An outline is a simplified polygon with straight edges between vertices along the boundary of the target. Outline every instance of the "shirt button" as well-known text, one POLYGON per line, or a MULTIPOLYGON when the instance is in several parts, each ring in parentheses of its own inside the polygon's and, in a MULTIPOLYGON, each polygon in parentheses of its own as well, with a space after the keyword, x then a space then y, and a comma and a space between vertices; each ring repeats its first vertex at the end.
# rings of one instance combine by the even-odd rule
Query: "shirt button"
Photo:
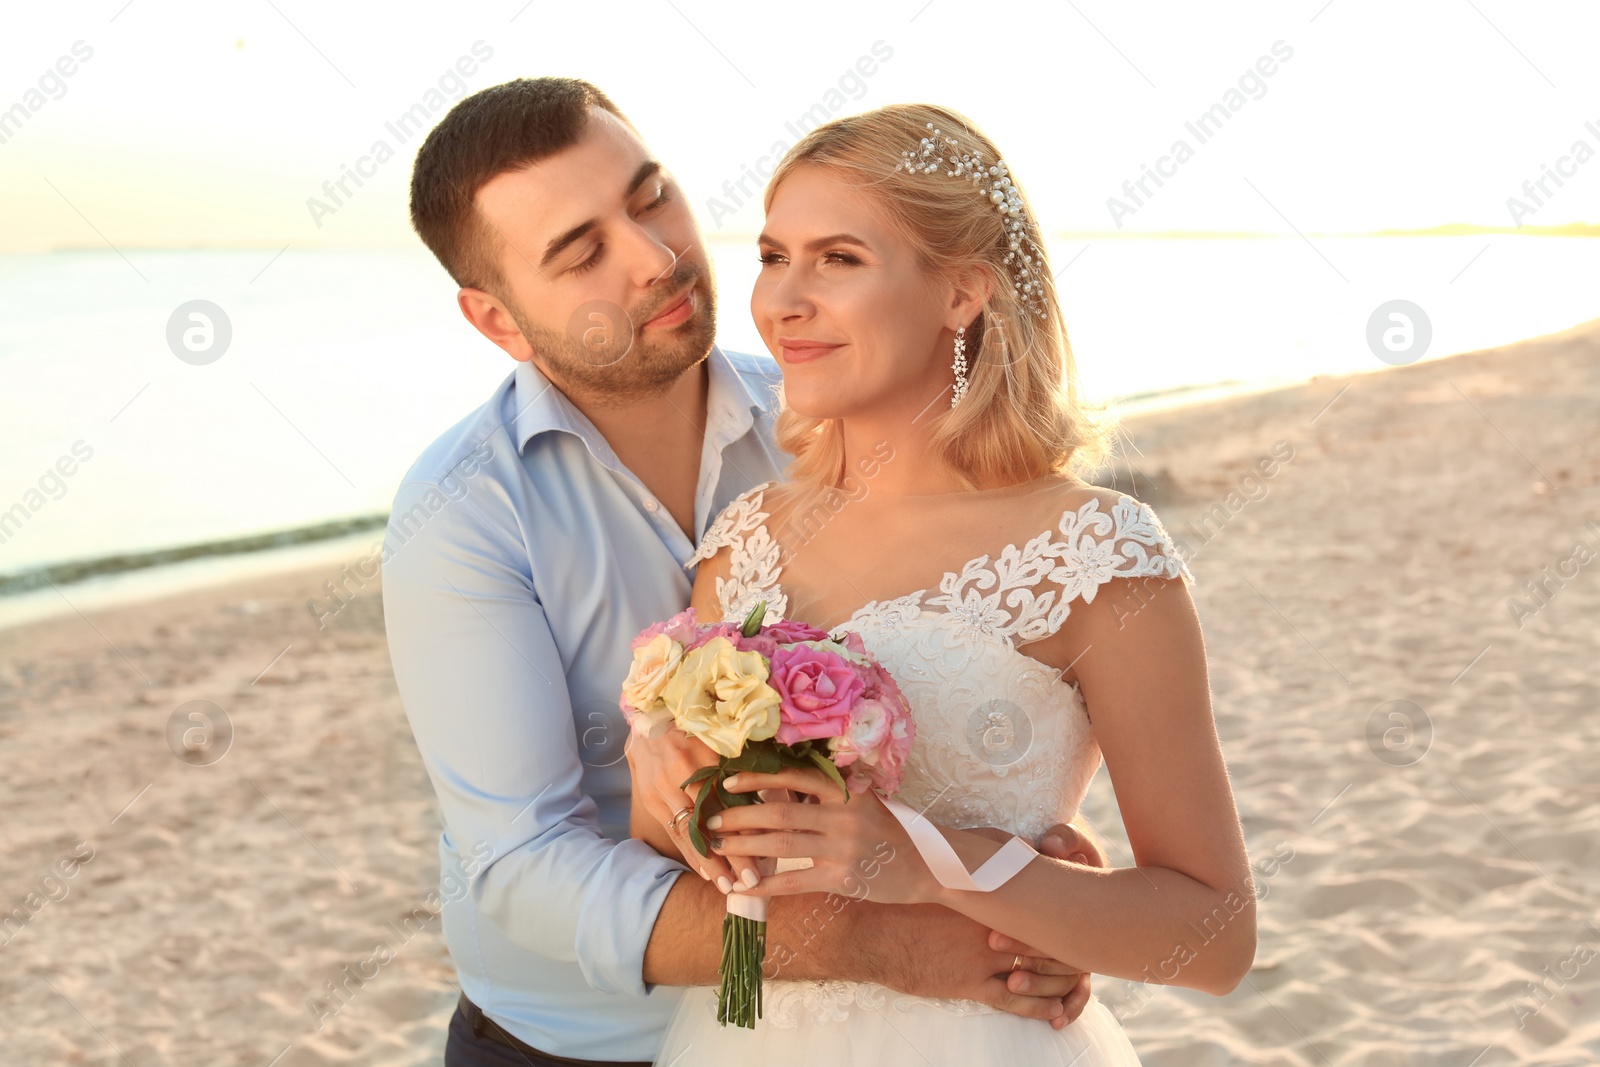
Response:
POLYGON ((654 499, 646 499, 644 505, 648 511, 653 512, 657 511, 659 507, 658 502, 654 499))

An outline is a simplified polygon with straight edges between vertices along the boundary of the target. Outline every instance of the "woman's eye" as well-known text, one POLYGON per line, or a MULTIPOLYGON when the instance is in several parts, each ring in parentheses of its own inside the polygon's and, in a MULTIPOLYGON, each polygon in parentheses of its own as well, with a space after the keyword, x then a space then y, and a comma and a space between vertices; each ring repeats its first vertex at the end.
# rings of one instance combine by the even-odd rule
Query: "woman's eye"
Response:
POLYGON ((861 261, 856 257, 848 253, 840 252, 830 252, 825 254, 824 259, 832 262, 851 265, 859 264, 861 261))
POLYGON ((781 261, 783 258, 779 253, 769 252, 759 256, 758 261, 764 265, 771 265, 781 261))

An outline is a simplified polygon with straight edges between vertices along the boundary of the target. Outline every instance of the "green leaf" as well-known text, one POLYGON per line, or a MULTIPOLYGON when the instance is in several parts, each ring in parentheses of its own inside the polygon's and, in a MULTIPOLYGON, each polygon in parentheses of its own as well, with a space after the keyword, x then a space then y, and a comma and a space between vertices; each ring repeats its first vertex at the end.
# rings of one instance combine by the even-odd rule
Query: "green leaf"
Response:
POLYGON ((691 785, 702 781, 718 773, 722 768, 717 765, 709 765, 698 770, 686 780, 680 784, 680 788, 685 790, 691 785))
POLYGON ((746 637, 756 636, 759 632, 762 620, 766 612, 766 601, 762 600, 753 607, 742 626, 742 635, 746 637))
POLYGON ((811 757, 813 752, 808 749, 802 750, 786 749, 780 750, 780 758, 782 766, 792 768, 809 767, 813 765, 811 757))
POLYGON ((691 842, 699 853, 703 856, 709 856, 709 849, 701 827, 702 816, 707 796, 713 793, 714 787, 719 784, 715 778, 704 782, 697 798, 692 816, 689 822, 689 831, 691 842))
POLYGON ((762 802, 759 795, 751 793, 734 793, 721 789, 719 781, 719 797, 723 799, 726 807, 745 806, 762 802))
POLYGON ((809 754, 813 762, 842 789, 846 803, 851 799, 848 787, 838 769, 832 760, 816 750, 812 750, 809 754))
POLYGON ((748 743, 741 755, 723 760, 723 769, 731 774, 746 771, 761 773, 776 773, 782 766, 777 746, 769 741, 748 743))

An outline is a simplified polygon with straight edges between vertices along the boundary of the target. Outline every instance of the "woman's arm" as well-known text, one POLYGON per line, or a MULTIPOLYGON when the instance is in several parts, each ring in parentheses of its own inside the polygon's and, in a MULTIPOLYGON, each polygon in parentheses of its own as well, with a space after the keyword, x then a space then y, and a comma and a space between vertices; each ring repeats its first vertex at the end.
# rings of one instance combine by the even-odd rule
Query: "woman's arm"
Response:
MULTIPOLYGON (((1176 984, 1220 994, 1232 990, 1251 966, 1256 946, 1255 893, 1237 811, 1215 727, 1200 622, 1187 586, 1177 579, 1118 579, 1102 587, 1093 604, 1078 602, 1058 635, 1061 653, 1073 661, 1109 771, 1137 867, 1098 873, 1040 859, 995 895, 938 889, 934 899, 1039 946, 1067 953, 1058 957, 1089 970, 1142 981, 1176 984), (1001 919, 1002 909, 1025 923, 1014 931, 1001 919), (1042 940, 1051 923, 1060 923, 1052 940, 1042 940), (1094 916, 1090 923, 1070 921, 1073 916, 1094 916)), ((947 833, 970 870, 995 850, 992 842, 962 841, 947 833)))
MULTIPOLYGON (((1079 969, 1135 980, 1195 988, 1220 995, 1233 989, 1248 971, 1256 952, 1255 896, 1243 838, 1212 716, 1203 642, 1194 605, 1185 586, 1177 579, 1116 579, 1101 587, 1093 604, 1079 601, 1055 640, 1072 657, 1109 770, 1137 867, 1102 870, 1041 857, 992 893, 952 891, 937 885, 893 816, 869 794, 844 804, 818 772, 741 776, 730 787, 741 791, 782 785, 813 794, 821 803, 751 805, 723 813, 728 826, 760 832, 723 840, 724 854, 812 856, 812 869, 770 876, 753 892, 766 895, 834 888, 886 844, 909 863, 887 862, 867 883, 873 900, 941 903, 1079 969)), ((970 871, 1000 847, 980 834, 946 829, 942 831, 970 871)))

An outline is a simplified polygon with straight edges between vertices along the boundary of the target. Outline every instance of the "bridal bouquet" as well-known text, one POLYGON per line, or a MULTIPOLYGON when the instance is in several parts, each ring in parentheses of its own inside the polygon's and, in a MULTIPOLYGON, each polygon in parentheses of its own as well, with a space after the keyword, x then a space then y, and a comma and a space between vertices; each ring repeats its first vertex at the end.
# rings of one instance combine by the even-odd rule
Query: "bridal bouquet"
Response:
MULTIPOLYGON (((743 623, 697 624, 693 608, 646 628, 631 643, 632 663, 619 704, 633 731, 651 738, 675 727, 702 741, 720 757, 719 763, 696 772, 682 786, 700 785, 688 830, 693 844, 702 855, 709 855, 702 823, 710 796, 723 807, 761 802, 758 796, 727 792, 723 780, 739 772, 775 773, 784 767, 816 766, 846 793, 874 787, 887 796, 898 789, 915 734, 910 706, 889 673, 867 653, 858 634, 849 631, 838 641, 813 626, 789 620, 762 625, 766 602, 758 603, 743 623)), ((718 1022, 753 1028, 761 1012, 762 961, 765 955, 766 899, 729 893, 724 921, 718 1022)))

